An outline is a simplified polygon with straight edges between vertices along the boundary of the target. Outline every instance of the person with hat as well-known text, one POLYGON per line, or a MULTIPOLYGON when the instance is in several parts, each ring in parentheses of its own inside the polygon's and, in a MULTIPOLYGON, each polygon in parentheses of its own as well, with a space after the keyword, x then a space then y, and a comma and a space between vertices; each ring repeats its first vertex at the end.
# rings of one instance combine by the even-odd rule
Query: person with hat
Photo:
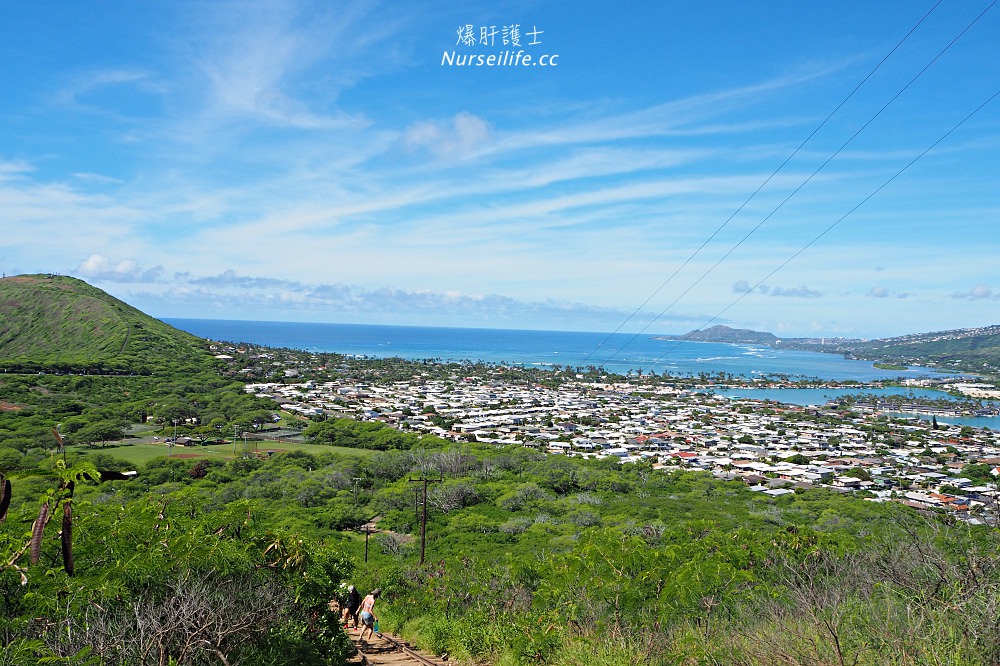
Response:
POLYGON ((347 595, 342 612, 342 622, 345 628, 347 628, 349 619, 353 625, 353 628, 358 629, 358 614, 361 603, 361 598, 359 593, 356 589, 354 585, 349 585, 347 589, 347 595))

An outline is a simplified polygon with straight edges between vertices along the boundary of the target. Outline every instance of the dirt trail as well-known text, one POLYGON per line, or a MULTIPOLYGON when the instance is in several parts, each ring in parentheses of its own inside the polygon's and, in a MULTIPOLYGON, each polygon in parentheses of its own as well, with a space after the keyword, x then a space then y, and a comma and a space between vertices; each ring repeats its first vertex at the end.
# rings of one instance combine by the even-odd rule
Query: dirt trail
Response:
POLYGON ((452 663, 445 659, 427 654, 420 650, 408 646, 401 638, 384 632, 379 636, 375 636, 363 643, 358 643, 357 633, 351 629, 350 635, 358 646, 359 653, 349 660, 348 664, 363 664, 375 666, 390 665, 435 666, 444 666, 452 663))

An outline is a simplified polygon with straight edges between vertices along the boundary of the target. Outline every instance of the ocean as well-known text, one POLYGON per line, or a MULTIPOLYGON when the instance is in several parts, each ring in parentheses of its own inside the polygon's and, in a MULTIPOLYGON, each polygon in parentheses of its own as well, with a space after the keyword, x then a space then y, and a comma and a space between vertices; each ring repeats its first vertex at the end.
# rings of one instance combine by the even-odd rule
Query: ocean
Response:
MULTIPOLYGON (((935 389, 900 387, 885 387, 857 390, 838 388, 750 388, 714 389, 712 393, 731 398, 747 398, 757 400, 771 400, 783 403, 803 406, 816 405, 824 405, 830 400, 860 393, 867 395, 884 396, 901 395, 915 398, 946 399, 951 397, 945 392, 935 389)), ((898 418, 918 419, 929 423, 936 418, 939 423, 963 426, 997 428, 1000 424, 1000 418, 989 416, 982 417, 970 416, 941 415, 934 417, 924 413, 899 412, 890 414, 898 418)))
MULTIPOLYGON (((162 321, 198 336, 218 341, 254 343, 277 348, 288 348, 374 358, 398 357, 411 360, 472 361, 543 368, 597 366, 619 373, 656 371, 683 376, 725 372, 737 377, 750 378, 783 374, 792 379, 865 382, 882 379, 950 376, 917 367, 904 371, 876 369, 871 361, 847 360, 840 355, 772 348, 758 345, 693 342, 659 339, 653 334, 640 335, 572 332, 344 324, 296 323, 172 318, 162 321)), ((857 391, 846 389, 748 389, 717 390, 720 394, 759 399, 772 399, 790 404, 823 404, 829 399, 857 391)), ((999 425, 997 417, 940 417, 939 422, 995 428, 999 425)), ((902 393, 925 397, 947 397, 946 393, 931 389, 867 389, 864 393, 902 393)))
POLYGON ((724 372, 746 378, 774 375, 786 375, 794 379, 815 379, 835 381, 861 381, 933 375, 931 371, 919 367, 903 371, 876 369, 870 361, 848 360, 839 355, 771 348, 757 345, 692 342, 658 339, 652 333, 643 335, 548 331, 274 322, 195 319, 163 319, 167 323, 201 337, 219 341, 256 343, 269 346, 379 358, 396 357, 413 360, 472 361, 546 368, 557 366, 581 367, 596 366, 618 373, 655 371, 684 376, 724 372))

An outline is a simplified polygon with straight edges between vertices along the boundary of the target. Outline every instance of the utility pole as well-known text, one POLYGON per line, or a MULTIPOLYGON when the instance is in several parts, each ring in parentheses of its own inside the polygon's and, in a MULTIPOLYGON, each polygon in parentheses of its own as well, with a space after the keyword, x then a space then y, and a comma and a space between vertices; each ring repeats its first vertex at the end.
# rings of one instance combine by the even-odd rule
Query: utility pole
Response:
POLYGON ((353 498, 354 499, 353 504, 356 509, 357 505, 357 499, 358 485, 362 478, 360 477, 351 477, 354 485, 354 489, 353 498))
POLYGON ((444 477, 437 479, 428 479, 423 477, 419 479, 408 479, 412 483, 423 483, 423 510, 421 520, 421 546, 420 565, 424 565, 425 555, 426 529, 427 515, 427 487, 429 483, 441 483, 444 477))
POLYGON ((368 561, 369 537, 371 530, 371 523, 367 523, 363 526, 365 533, 365 543, 364 560, 366 564, 368 561))

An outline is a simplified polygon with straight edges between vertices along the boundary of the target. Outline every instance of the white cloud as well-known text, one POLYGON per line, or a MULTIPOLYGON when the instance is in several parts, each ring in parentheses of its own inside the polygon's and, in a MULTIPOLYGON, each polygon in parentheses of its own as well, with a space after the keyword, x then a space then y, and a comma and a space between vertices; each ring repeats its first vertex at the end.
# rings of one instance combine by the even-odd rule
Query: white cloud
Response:
POLYGON ((123 181, 117 178, 112 177, 100 174, 84 172, 72 173, 73 178, 85 183, 88 183, 98 185, 120 185, 123 181))
POLYGON ((903 299, 913 295, 907 292, 895 292, 883 286, 876 286, 871 288, 867 294, 869 297, 878 298, 892 298, 903 299))
MULTIPOLYGON (((515 298, 495 293, 470 293, 456 290, 404 289, 389 286, 373 287, 336 283, 310 284, 264 277, 243 276, 230 269, 213 276, 199 276, 178 272, 170 284, 149 285, 144 290, 119 293, 121 297, 157 316, 205 317, 234 316, 245 319, 267 319, 291 321, 324 321, 472 326, 521 327, 526 320, 557 329, 606 330, 621 322, 628 313, 620 309, 567 300, 547 299, 536 300, 515 298)), ((115 262, 97 254, 83 263, 80 272, 103 278, 126 276, 138 270, 131 261, 115 262)), ((653 313, 642 312, 633 317, 633 326, 639 326, 654 319, 653 313)), ((667 321, 690 323, 696 319, 686 315, 671 315, 667 321)), ((118 278, 117 282, 136 282, 118 278)))
POLYGON ((492 132, 490 124, 480 117, 468 112, 459 112, 450 122, 426 121, 415 123, 407 128, 403 136, 403 143, 409 149, 425 149, 441 159, 449 160, 458 159, 465 159, 476 154, 490 141, 492 132))
POLYGON ((136 283, 153 283, 162 281, 164 273, 163 266, 158 266, 148 269, 142 269, 134 260, 126 259, 115 261, 99 254, 93 254, 80 263, 75 272, 79 275, 96 281, 109 282, 136 283))
POLYGON ((773 287, 770 290, 770 296, 802 298, 817 298, 822 296, 821 292, 811 289, 804 285, 800 285, 802 286, 789 288, 773 287))
POLYGON ((63 103, 78 104, 89 94, 105 87, 123 85, 137 85, 149 91, 163 91, 162 86, 151 82, 149 72, 134 69, 112 68, 87 72, 77 76, 75 80, 61 91, 58 96, 63 103))
POLYGON ((376 39, 392 28, 364 29, 359 24, 368 10, 362 5, 337 4, 308 6, 291 2, 265 1, 219 3, 217 13, 206 12, 194 43, 188 46, 196 71, 207 94, 202 119, 214 126, 235 118, 309 130, 327 130, 365 123, 362 118, 344 112, 334 104, 341 88, 355 82, 366 73, 364 49, 370 39, 376 39), (328 89, 312 96, 299 93, 301 78, 320 61, 332 66, 338 74, 324 78, 328 89))
POLYGON ((15 179, 34 170, 34 167, 28 163, 23 161, 0 161, 0 182, 15 179))
POLYGON ((239 277, 234 270, 229 269, 218 275, 195 278, 189 277, 185 280, 191 284, 214 288, 263 289, 280 289, 298 291, 306 289, 301 283, 273 278, 259 277, 239 277))
POLYGON ((952 295, 953 299, 976 300, 1000 299, 1000 294, 994 293, 988 284, 980 283, 967 292, 957 292, 952 295))
MULTIPOLYGON (((69 272, 77 259, 91 254, 77 269, 88 278, 122 282, 163 279, 158 263, 182 273, 171 287, 206 302, 238 302, 240 315, 259 306, 307 310, 329 321, 341 310, 373 314, 444 311, 486 317, 474 304, 491 303, 502 313, 523 312, 522 326, 542 325, 529 315, 587 301, 576 310, 635 306, 754 190, 815 121, 810 103, 783 104, 831 82, 831 74, 852 74, 842 63, 771 77, 787 65, 752 70, 739 88, 700 80, 695 86, 650 88, 640 98, 613 87, 537 86, 516 105, 513 87, 443 84, 422 67, 419 49, 439 39, 445 10, 385 4, 226 0, 153 14, 168 19, 141 36, 149 48, 116 62, 108 49, 100 59, 69 64, 64 112, 84 112, 84 123, 52 122, 51 155, 10 148, 36 164, 0 160, 0 206, 5 222, 5 253, 31 269, 69 272), (91 109, 115 105, 139 117, 101 126, 91 109), (142 143, 125 146, 105 139, 124 133, 142 143), (417 56, 400 60, 398 48, 417 56)), ((915 217, 905 206, 880 217, 838 249, 833 233, 780 275, 787 287, 752 287, 813 235, 818 220, 850 204, 856 183, 881 171, 868 162, 864 175, 843 162, 910 155, 894 144, 865 151, 862 142, 838 158, 835 190, 816 177, 802 195, 684 299, 711 314, 746 293, 745 310, 769 310, 773 317, 804 322, 839 307, 846 317, 900 321, 900 311, 919 309, 884 284, 905 284, 953 308, 974 311, 996 295, 986 286, 945 298, 987 274, 997 252, 986 233, 990 199, 976 199, 975 211, 948 200, 948 221, 964 217, 960 232, 947 234, 963 251, 923 243, 951 263, 932 273, 918 243, 903 254, 879 242, 900 237, 894 222, 915 217)), ((820 151, 804 150, 661 297, 667 303, 784 193, 799 183, 820 151)), ((940 206, 920 211, 927 229, 943 228, 940 206)), ((941 308, 922 307, 916 316, 957 317, 941 308)))

